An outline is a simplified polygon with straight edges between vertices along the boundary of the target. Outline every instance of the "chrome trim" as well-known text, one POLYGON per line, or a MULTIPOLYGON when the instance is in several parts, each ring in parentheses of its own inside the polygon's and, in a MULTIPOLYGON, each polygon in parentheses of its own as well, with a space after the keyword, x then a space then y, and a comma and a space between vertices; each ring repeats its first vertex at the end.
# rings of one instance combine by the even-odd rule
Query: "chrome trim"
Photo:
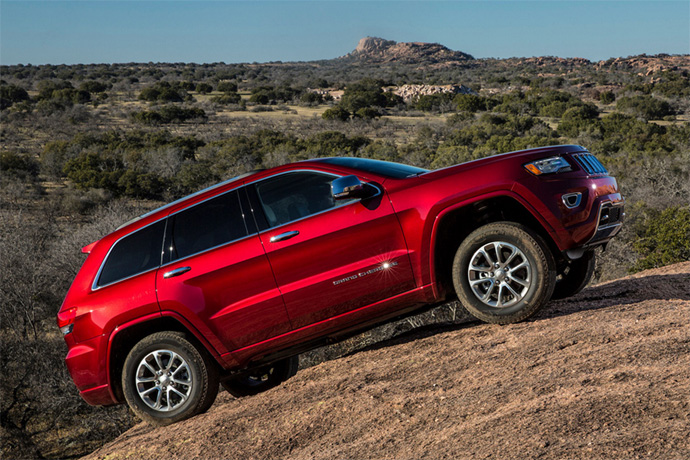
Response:
POLYGON ((283 241, 299 235, 299 231, 290 231, 277 235, 275 235, 270 238, 270 242, 273 243, 283 241))
MULTIPOLYGON (((610 205, 610 207, 623 207, 625 202, 616 202, 614 205, 614 202, 610 200, 605 201, 601 202, 597 215, 596 226, 594 231, 592 235, 588 241, 581 246, 585 247, 591 243, 599 231, 607 229, 617 227, 621 227, 606 238, 609 239, 616 235, 620 230, 623 224, 622 219, 615 223, 606 225, 600 226, 601 213, 606 205, 610 205)), ((621 212, 621 217, 625 216, 625 212, 621 212)))
POLYGON ((186 266, 184 267, 180 267, 176 269, 164 273, 163 278, 166 279, 181 275, 190 271, 192 267, 186 266))
POLYGON ((570 209, 572 209, 578 207, 581 203, 582 197, 582 193, 580 192, 573 192, 575 193, 570 193, 562 195, 562 201, 565 206, 570 209), (575 199, 575 203, 571 205, 568 200, 573 197, 574 197, 575 199))

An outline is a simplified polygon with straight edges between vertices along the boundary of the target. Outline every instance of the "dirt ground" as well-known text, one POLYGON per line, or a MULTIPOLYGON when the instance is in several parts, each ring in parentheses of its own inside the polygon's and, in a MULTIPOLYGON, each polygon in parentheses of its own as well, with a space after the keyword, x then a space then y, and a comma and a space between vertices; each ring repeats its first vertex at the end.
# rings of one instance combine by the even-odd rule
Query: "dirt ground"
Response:
POLYGON ((285 384, 258 396, 237 400, 222 392, 209 412, 169 427, 154 428, 141 423, 86 458, 95 459, 337 459, 470 459, 496 458, 593 459, 690 459, 690 261, 592 287, 570 299, 552 302, 538 317, 528 322, 504 327, 475 322, 419 329, 356 353, 303 370, 285 384))

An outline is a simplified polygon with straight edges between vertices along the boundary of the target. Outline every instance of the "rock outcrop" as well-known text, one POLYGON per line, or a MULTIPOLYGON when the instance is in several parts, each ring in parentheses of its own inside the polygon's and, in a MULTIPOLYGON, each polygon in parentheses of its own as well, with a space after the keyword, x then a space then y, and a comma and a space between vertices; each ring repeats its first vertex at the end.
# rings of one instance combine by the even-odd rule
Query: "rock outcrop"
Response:
POLYGON ((417 85, 409 84, 394 88, 393 93, 403 98, 406 103, 420 96, 427 95, 431 95, 444 93, 461 94, 477 94, 473 90, 463 85, 417 85))
POLYGON ((406 42, 397 42, 375 37, 366 37, 360 40, 355 50, 342 58, 370 62, 390 63, 394 62, 403 63, 430 63, 466 61, 475 59, 470 55, 459 51, 454 51, 438 43, 406 42))

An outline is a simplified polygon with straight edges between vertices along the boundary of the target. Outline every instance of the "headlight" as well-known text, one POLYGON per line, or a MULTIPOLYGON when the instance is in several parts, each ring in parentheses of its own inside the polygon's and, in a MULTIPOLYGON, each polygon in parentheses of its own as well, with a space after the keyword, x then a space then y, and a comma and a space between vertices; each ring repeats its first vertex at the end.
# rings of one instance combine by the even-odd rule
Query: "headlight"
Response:
POLYGON ((531 174, 537 175, 548 174, 571 170, 569 163, 563 158, 559 156, 555 156, 539 160, 525 164, 524 166, 531 174))

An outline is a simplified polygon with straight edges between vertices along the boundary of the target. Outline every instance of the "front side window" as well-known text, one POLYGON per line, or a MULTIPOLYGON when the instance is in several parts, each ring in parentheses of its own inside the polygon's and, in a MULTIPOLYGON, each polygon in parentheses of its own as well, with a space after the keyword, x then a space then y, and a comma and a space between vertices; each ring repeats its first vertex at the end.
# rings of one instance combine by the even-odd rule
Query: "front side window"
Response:
POLYGON ((104 264, 97 282, 97 286, 104 286, 160 266, 161 260, 163 237, 165 226, 165 221, 160 221, 139 230, 119 240, 113 247, 104 264))
POLYGON ((257 193, 270 227, 274 227, 312 215, 349 202, 345 201, 335 202, 331 192, 331 183, 338 176, 315 172, 302 171, 283 174, 262 181, 256 184, 257 193))
POLYGON ((237 191, 232 191, 197 205, 173 215, 170 219, 171 249, 170 260, 177 260, 244 237, 249 234, 243 218, 237 191))

